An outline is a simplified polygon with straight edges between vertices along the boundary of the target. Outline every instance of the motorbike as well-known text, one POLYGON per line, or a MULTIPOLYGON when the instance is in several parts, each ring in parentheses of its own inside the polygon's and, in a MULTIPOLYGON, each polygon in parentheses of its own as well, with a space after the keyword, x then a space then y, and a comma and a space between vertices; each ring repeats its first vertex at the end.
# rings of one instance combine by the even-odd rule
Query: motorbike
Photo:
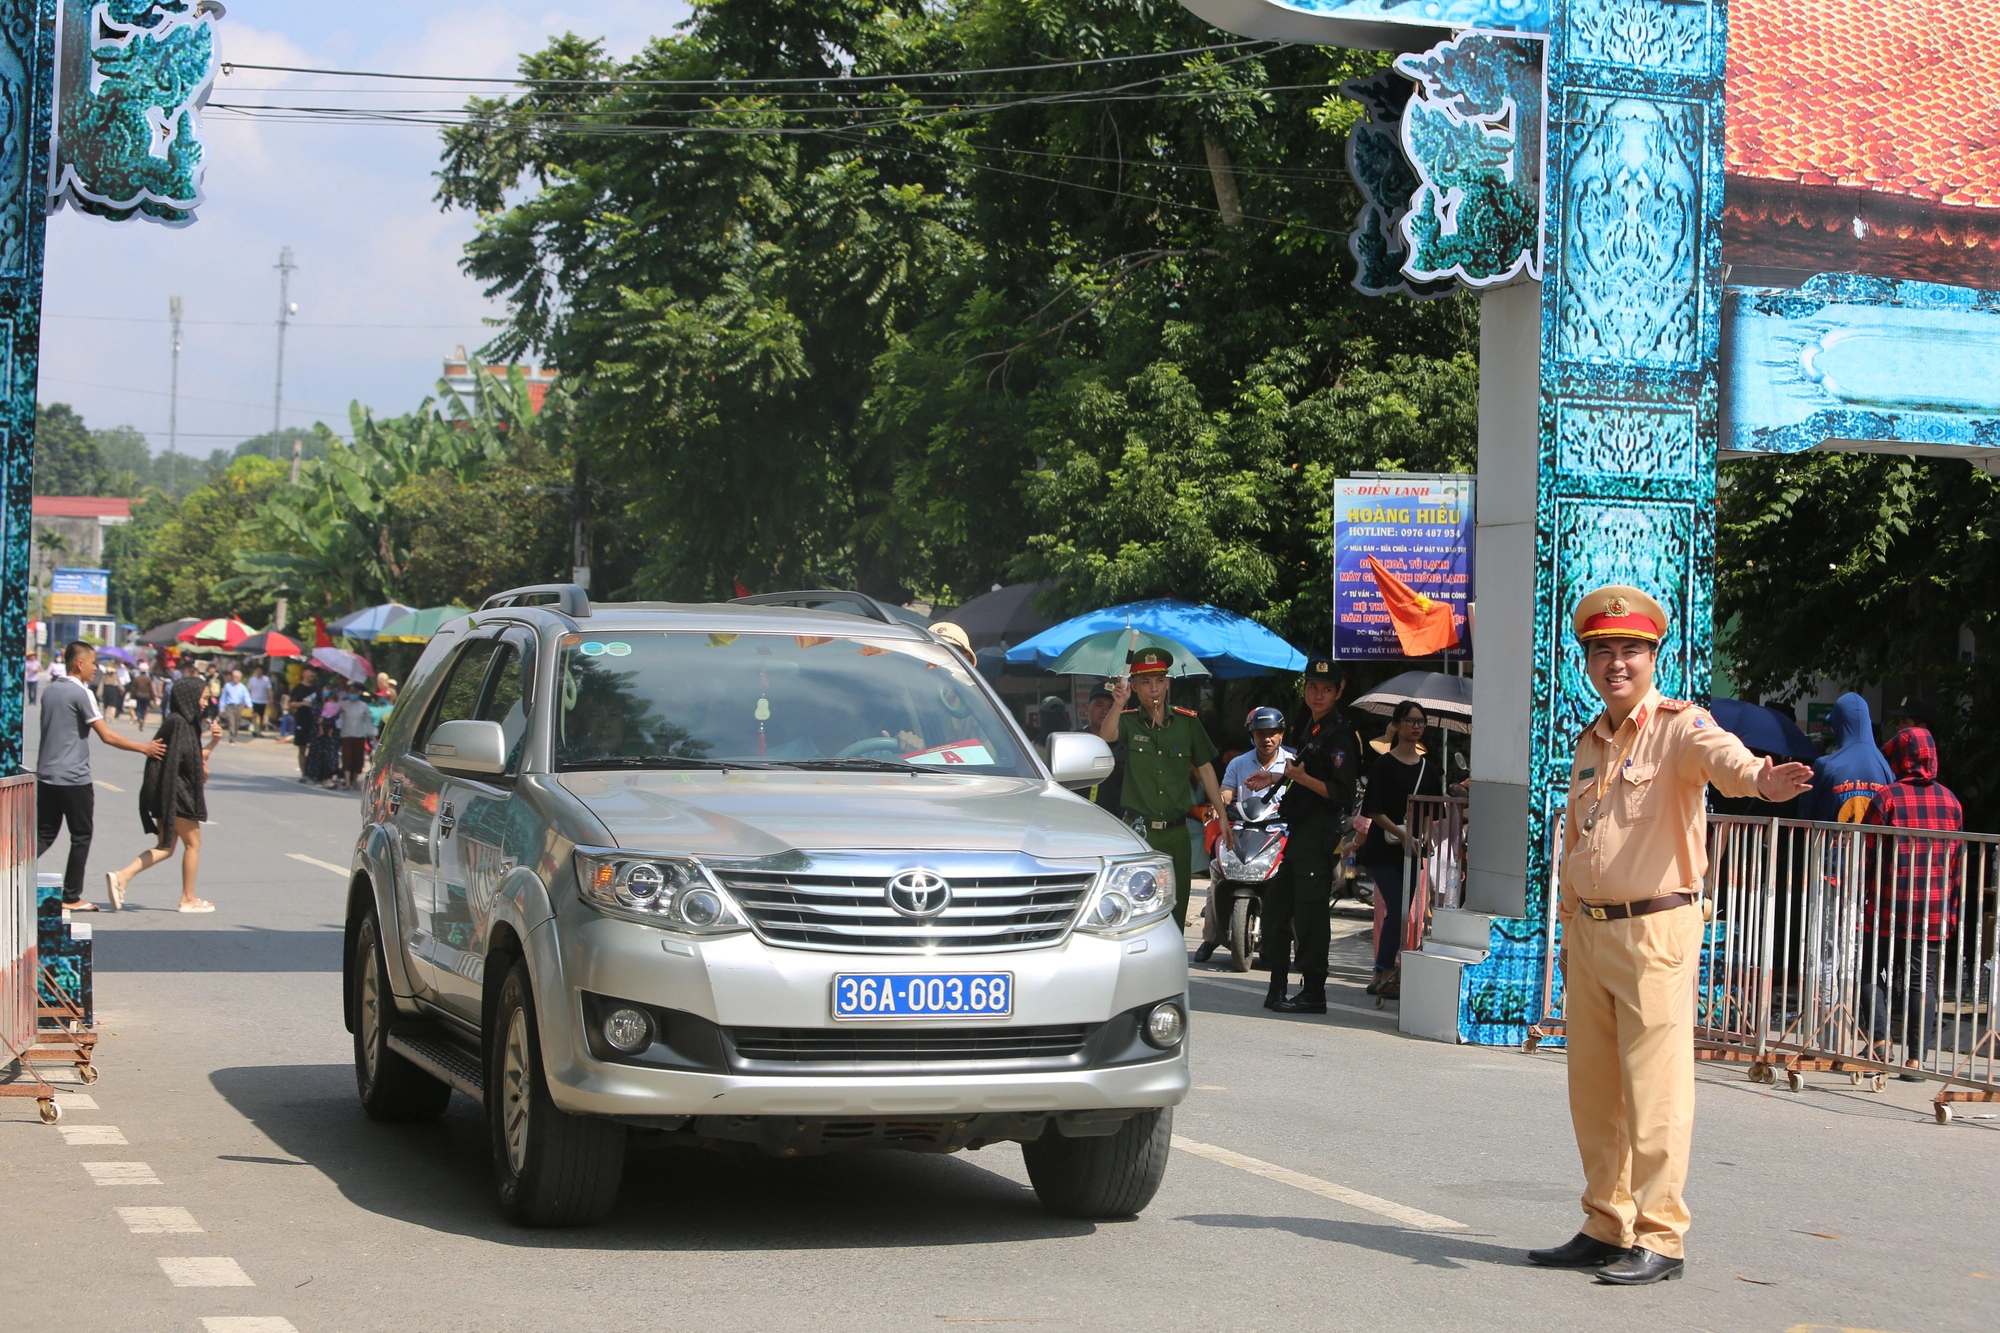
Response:
MULTIPOLYGON (((1228 922, 1218 924, 1225 933, 1233 971, 1247 972, 1261 947, 1261 917, 1263 889, 1281 870, 1287 841, 1287 824, 1276 815, 1276 801, 1271 801, 1267 818, 1229 820, 1226 825, 1211 816, 1207 830, 1212 879, 1229 883, 1231 902, 1228 922)), ((1372 905, 1375 887, 1356 868, 1354 851, 1360 839, 1358 832, 1349 836, 1336 855, 1330 907, 1349 897, 1362 906, 1372 905)))

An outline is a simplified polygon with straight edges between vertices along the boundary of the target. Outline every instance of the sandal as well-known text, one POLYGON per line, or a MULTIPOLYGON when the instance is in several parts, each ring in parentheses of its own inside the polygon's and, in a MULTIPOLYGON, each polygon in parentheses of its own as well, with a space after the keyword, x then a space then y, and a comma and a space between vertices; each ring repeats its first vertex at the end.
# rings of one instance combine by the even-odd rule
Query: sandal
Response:
POLYGON ((96 912, 102 910, 95 904, 86 900, 80 900, 76 902, 69 902, 65 901, 62 905, 62 910, 71 911, 96 912))
POLYGON ((181 913, 211 913, 216 910, 213 904, 205 900, 196 899, 194 903, 180 903, 176 910, 181 913))
POLYGON ((113 911, 122 911, 124 896, 124 887, 119 883, 116 872, 106 872, 105 877, 107 892, 113 907, 113 911))

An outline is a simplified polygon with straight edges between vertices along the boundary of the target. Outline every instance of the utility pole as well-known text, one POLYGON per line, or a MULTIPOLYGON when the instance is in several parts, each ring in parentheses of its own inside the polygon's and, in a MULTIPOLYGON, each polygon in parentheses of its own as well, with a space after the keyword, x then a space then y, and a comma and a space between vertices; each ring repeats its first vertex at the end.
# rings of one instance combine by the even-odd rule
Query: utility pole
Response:
MULTIPOLYGON (((296 306, 288 301, 289 276, 296 268, 290 246, 281 247, 280 258, 276 268, 280 276, 280 298, 277 324, 276 371, 274 391, 273 438, 273 461, 277 461, 278 440, 282 425, 282 409, 285 337, 290 317, 296 313, 296 306)), ((298 467, 297 452, 295 448, 292 481, 296 484, 298 467)))
POLYGON ((573 514, 572 537, 572 581, 588 592, 591 582, 591 558, 592 534, 589 473, 585 460, 579 451, 574 465, 572 491, 573 514))
POLYGON ((173 494, 177 447, 177 416, 178 362, 182 344, 182 320, 185 303, 180 295, 172 295, 169 301, 171 332, 170 413, 169 424, 169 495, 173 494))

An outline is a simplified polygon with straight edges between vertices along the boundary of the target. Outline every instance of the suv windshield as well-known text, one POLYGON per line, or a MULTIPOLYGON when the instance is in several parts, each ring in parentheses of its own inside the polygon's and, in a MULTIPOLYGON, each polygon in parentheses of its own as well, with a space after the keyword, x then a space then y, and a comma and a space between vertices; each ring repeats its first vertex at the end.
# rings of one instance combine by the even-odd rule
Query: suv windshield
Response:
POLYGON ((555 758, 558 769, 635 765, 688 766, 728 763, 868 768, 918 766, 1020 776, 1038 773, 1007 724, 949 651, 927 643, 833 635, 785 635, 631 630, 606 635, 565 635, 559 660, 555 758))

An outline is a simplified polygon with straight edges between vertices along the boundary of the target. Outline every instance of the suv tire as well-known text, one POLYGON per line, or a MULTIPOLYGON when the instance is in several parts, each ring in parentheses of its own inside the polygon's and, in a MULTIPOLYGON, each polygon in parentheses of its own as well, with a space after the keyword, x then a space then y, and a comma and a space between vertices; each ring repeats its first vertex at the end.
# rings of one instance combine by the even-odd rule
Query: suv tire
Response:
POLYGON ((1056 1215, 1087 1219, 1107 1219, 1134 1216, 1151 1201, 1163 1178, 1171 1145, 1172 1110, 1168 1107, 1137 1112, 1111 1136, 1070 1138, 1062 1135, 1052 1123, 1039 1140, 1023 1144, 1022 1152, 1030 1179, 1043 1208, 1056 1215))
POLYGON ((614 1206, 619 1188, 626 1146, 626 1126, 607 1119, 566 1114, 552 1102, 545 1078, 531 983, 526 963, 516 960, 502 985, 488 1038, 486 1098, 494 1171, 503 1214, 515 1224, 538 1227, 590 1225, 602 1220, 614 1206))
POLYGON ((452 1092, 450 1087, 387 1046, 388 1035, 395 1018, 395 1003, 387 981, 386 964, 377 916, 371 907, 358 928, 353 962, 354 990, 353 1040, 357 1089, 364 1112, 376 1121, 403 1123, 435 1119, 444 1111, 452 1092))

